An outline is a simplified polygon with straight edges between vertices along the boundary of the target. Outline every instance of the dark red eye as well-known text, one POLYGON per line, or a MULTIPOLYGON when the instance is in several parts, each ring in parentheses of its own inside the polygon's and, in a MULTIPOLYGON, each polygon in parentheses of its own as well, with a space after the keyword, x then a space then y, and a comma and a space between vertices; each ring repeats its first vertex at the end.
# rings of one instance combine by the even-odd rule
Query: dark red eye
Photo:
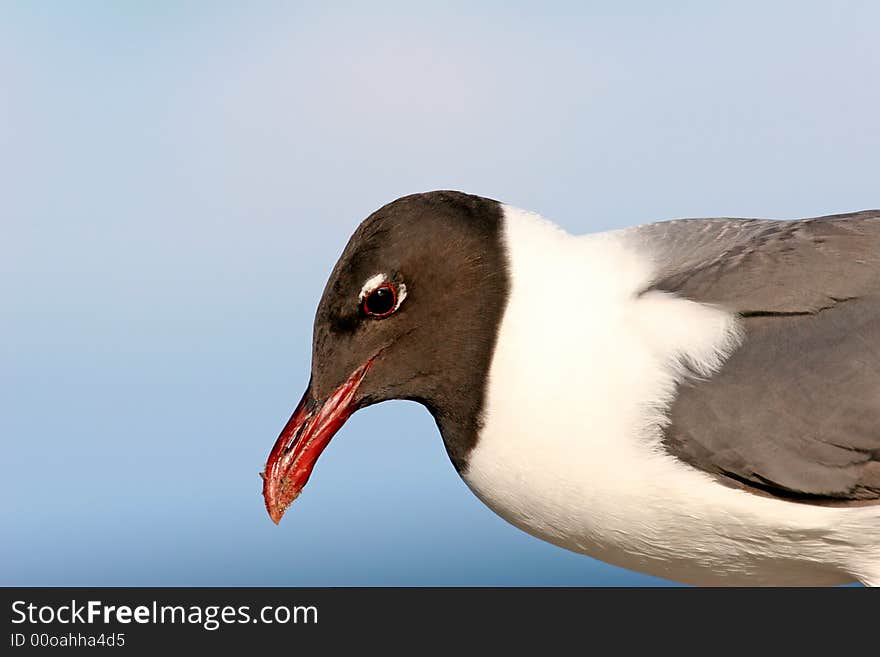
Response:
POLYGON ((389 315, 396 309, 397 303, 397 294, 395 289, 389 282, 381 285, 364 297, 363 304, 364 312, 368 315, 374 317, 385 317, 389 315))

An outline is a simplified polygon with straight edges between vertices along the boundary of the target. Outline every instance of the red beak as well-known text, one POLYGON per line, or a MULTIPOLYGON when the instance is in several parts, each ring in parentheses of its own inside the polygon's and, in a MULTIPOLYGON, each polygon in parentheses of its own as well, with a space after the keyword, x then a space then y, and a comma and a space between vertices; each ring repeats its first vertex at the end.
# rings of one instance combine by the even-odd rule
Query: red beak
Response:
POLYGON ((277 524, 290 504, 296 499, 308 481, 316 461, 333 436, 356 410, 355 395, 372 362, 372 359, 357 370, 321 404, 315 401, 309 388, 305 393, 277 440, 269 456, 263 474, 263 494, 267 510, 272 520, 277 524))

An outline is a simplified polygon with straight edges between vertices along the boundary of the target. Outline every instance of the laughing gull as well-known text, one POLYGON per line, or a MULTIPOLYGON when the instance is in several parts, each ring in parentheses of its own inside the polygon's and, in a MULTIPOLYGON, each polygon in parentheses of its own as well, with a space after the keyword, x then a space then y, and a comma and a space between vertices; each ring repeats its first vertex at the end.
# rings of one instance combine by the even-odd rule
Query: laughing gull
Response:
POLYGON ((880 586, 880 210, 791 221, 756 219, 683 219, 576 237, 537 215, 489 199, 447 190, 404 196, 373 213, 355 231, 330 276, 316 312, 310 385, 272 450, 262 476, 266 508, 276 524, 306 483, 316 460, 333 435, 356 409, 390 399, 418 400, 433 414, 454 467, 476 496, 511 524, 556 545, 637 571, 697 585, 830 585, 855 581, 880 586))

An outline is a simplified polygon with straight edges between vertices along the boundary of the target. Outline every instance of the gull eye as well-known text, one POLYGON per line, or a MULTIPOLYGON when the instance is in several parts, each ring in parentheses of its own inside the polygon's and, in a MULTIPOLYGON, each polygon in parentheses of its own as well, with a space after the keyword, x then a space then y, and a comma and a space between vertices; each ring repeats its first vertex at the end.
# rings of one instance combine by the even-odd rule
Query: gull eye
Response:
POLYGON ((397 306, 397 294, 393 285, 386 283, 376 288, 364 297, 363 304, 363 308, 365 313, 370 316, 380 318, 385 317, 393 313, 397 306))

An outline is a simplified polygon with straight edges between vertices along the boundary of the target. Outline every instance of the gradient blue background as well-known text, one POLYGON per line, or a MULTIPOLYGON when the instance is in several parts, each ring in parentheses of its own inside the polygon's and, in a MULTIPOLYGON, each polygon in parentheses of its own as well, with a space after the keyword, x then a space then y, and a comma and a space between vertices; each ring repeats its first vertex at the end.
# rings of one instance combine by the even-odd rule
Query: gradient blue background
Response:
POLYGON ((257 473, 307 380, 312 315, 326 277, 354 226, 373 209, 402 194, 437 188, 460 188, 538 211, 576 233, 682 216, 811 216, 880 206, 880 4, 871 2, 593 3, 344 3, 0 2, 0 564, 0 585, 236 585, 661 584, 540 542, 504 523, 472 496, 451 467, 430 415, 415 403, 391 402, 356 414, 327 450, 304 494, 277 528, 263 510, 257 473))

